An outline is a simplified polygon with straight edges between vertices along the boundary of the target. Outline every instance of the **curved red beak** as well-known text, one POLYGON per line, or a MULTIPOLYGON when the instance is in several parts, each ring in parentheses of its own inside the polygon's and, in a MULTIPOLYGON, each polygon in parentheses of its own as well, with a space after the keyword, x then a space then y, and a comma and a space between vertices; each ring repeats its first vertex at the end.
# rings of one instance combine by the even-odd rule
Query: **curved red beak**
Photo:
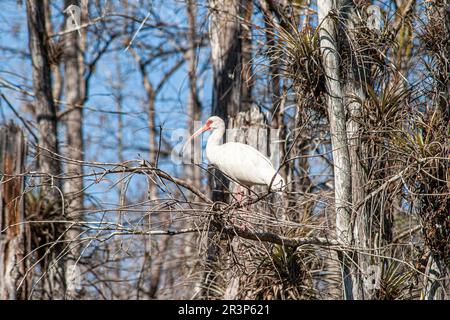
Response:
POLYGON ((209 130, 211 129, 210 124, 212 123, 208 122, 203 126, 203 127, 198 130, 193 134, 191 136, 185 143, 182 148, 181 153, 182 154, 184 154, 185 150, 192 140, 199 136, 200 135, 204 132, 209 130))

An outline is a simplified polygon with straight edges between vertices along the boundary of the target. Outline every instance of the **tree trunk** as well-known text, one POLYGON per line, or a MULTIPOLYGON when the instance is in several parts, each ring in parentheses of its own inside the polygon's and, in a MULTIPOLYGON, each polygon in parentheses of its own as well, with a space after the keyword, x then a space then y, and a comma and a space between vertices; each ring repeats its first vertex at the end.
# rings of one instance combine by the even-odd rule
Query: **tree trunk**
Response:
MULTIPOLYGON (((46 43, 45 10, 43 3, 31 1, 26 1, 29 41, 29 47, 32 63, 32 67, 33 89, 35 97, 35 102, 39 139, 39 157, 38 161, 40 170, 50 177, 56 177, 60 172, 60 168, 59 163, 52 153, 58 153, 57 132, 57 122, 55 106, 53 102, 51 81, 50 74, 50 67, 46 43)), ((49 202, 58 201, 59 196, 57 192, 54 188, 50 190, 47 188, 49 195, 49 202)), ((52 183, 57 186, 59 183, 57 179, 47 179, 44 184, 52 183)))
MULTIPOLYGON (((196 22, 197 6, 193 0, 187 0, 187 13, 189 26, 188 37, 188 49, 186 55, 188 66, 189 84, 188 117, 189 117, 188 126, 189 131, 192 132, 196 131, 195 123, 201 120, 201 109, 197 87, 197 59, 196 50, 197 46, 196 41, 196 22)), ((195 165, 199 159, 196 159, 198 155, 194 154, 194 165, 189 165, 187 168, 187 180, 193 185, 198 188, 200 185, 200 168, 195 165)))
MULTIPOLYGON (((347 123, 349 151, 351 166, 352 217, 351 222, 353 226, 353 244, 358 248, 365 249, 369 247, 371 243, 368 225, 370 219, 365 205, 356 208, 366 197, 365 185, 366 179, 362 163, 364 156, 365 147, 362 143, 359 123, 362 117, 362 104, 365 99, 365 86, 369 85, 365 75, 370 74, 370 70, 363 70, 364 64, 360 61, 365 58, 357 57, 354 51, 358 45, 358 41, 355 36, 359 20, 354 3, 348 0, 344 0, 341 5, 343 14, 345 19, 346 31, 347 36, 341 31, 341 38, 345 44, 343 50, 346 50, 350 61, 345 70, 344 103, 345 107, 348 111, 349 118, 347 123)), ((367 272, 371 262, 371 257, 366 254, 352 254, 353 263, 351 268, 352 276, 354 280, 353 287, 353 297, 356 299, 365 299, 369 297, 370 293, 364 285, 362 275, 370 276, 367 272)))
POLYGON ((210 0, 210 10, 211 12, 209 30, 211 47, 211 57, 213 69, 213 104, 212 113, 226 120, 230 114, 236 114, 240 111, 242 87, 242 63, 241 65, 242 53, 241 24, 238 18, 239 17, 242 4, 242 0, 210 0))
MULTIPOLYGON (((62 203, 60 193, 61 183, 57 176, 61 173, 60 163, 54 154, 58 154, 57 123, 56 110, 52 95, 51 74, 48 51, 45 18, 45 3, 37 1, 26 1, 26 5, 28 32, 28 41, 32 65, 32 73, 34 100, 38 133, 37 157, 39 170, 43 175, 40 182, 41 186, 39 198, 42 199, 42 212, 46 215, 36 218, 43 220, 56 217, 61 218, 62 203)), ((64 281, 59 278, 64 274, 62 263, 55 260, 56 252, 60 252, 61 244, 57 244, 50 256, 45 258, 41 267, 45 272, 50 271, 45 278, 44 283, 50 297, 55 297, 64 281), (58 272, 53 272, 53 268, 58 269, 58 272)), ((53 228, 46 229, 46 238, 37 240, 46 242, 52 239, 58 239, 61 231, 59 227, 53 228)))
MULTIPOLYGON (((57 101, 61 100, 63 89, 63 78, 61 72, 60 65, 59 63, 55 63, 50 65, 51 70, 52 84, 52 94, 57 111, 59 110, 57 101)), ((48 35, 53 34, 54 30, 51 21, 51 12, 50 0, 44 0, 45 12, 46 12, 45 19, 46 31, 48 35)), ((59 45, 55 44, 50 38, 48 43, 55 47, 55 50, 60 50, 59 45)))
POLYGON ((252 0, 243 0, 239 9, 242 20, 240 28, 241 28, 241 46, 242 50, 241 63, 241 76, 242 80, 241 91, 241 104, 239 108, 240 111, 245 110, 250 110, 253 104, 252 91, 254 82, 252 58, 253 49, 252 44, 252 24, 253 2, 252 0))
MULTIPOLYGON (((66 180, 64 187, 65 195, 67 202, 66 215, 69 220, 80 220, 79 214, 83 209, 83 177, 82 179, 83 168, 79 161, 83 161, 83 104, 85 100, 84 84, 85 80, 83 75, 84 69, 84 30, 74 31, 64 35, 64 52, 65 56, 64 75, 64 98, 68 108, 73 109, 65 116, 67 145, 66 156, 79 162, 67 162, 66 169, 69 175, 79 175, 79 177, 66 180)), ((72 227, 66 234, 67 246, 66 264, 65 268, 66 294, 66 299, 72 299, 80 297, 75 284, 80 280, 75 278, 78 276, 76 261, 79 255, 78 245, 76 241, 80 231, 72 227)), ((65 0, 65 8, 74 5, 80 7, 81 5, 80 0, 65 0)), ((81 19, 78 23, 85 23, 85 15, 81 15, 81 19)), ((66 12, 66 22, 71 16, 70 12, 66 12)))
MULTIPOLYGON (((186 5, 189 29, 188 30, 188 49, 186 53, 186 57, 188 65, 189 84, 188 103, 188 126, 189 132, 194 132, 198 130, 199 122, 201 119, 201 105, 199 99, 197 87, 197 65, 198 61, 197 52, 197 28, 196 24, 197 6, 195 0, 188 0, 186 5)), ((187 234, 183 237, 186 245, 182 248, 182 255, 185 259, 185 264, 189 273, 195 273, 194 268, 196 268, 195 245, 198 236, 193 233, 187 234)), ((200 189, 201 185, 201 171, 198 165, 201 161, 201 151, 197 153, 197 148, 194 148, 192 162, 186 166, 186 179, 190 185, 200 189)), ((201 279, 195 279, 194 290, 194 295, 201 291, 201 279)), ((193 226, 191 221, 189 227, 193 226)))
MULTIPOLYGON (((334 5, 332 0, 322 0, 318 6, 318 19, 321 27, 319 32, 322 61, 326 78, 327 101, 331 138, 334 169, 335 197, 336 227, 336 232, 337 240, 344 245, 349 245, 351 242, 351 203, 352 199, 351 186, 351 166, 349 152, 347 144, 347 137, 346 116, 343 101, 343 95, 341 85, 341 77, 339 69, 340 64, 339 53, 339 47, 337 41, 337 28, 334 17, 328 15, 337 9, 334 5)), ((342 275, 344 288, 343 293, 345 299, 353 299, 353 282, 351 277, 348 257, 341 253, 339 258, 341 262, 342 275)))
POLYGON ((0 299, 5 300, 27 299, 29 289, 27 280, 24 281, 19 289, 19 285, 24 276, 27 269, 26 260, 22 260, 27 253, 26 236, 27 225, 25 224, 24 199, 23 195, 24 179, 21 175, 25 170, 26 142, 23 134, 19 127, 12 124, 5 127, 0 130, 0 171, 1 175, 0 192, 0 285, 0 299))

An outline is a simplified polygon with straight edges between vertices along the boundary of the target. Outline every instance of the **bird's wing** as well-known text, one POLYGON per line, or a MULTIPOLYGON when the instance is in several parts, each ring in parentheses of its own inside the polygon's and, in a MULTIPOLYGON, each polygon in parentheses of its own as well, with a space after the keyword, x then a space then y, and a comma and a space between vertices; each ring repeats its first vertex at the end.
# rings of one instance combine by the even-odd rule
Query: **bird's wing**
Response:
POLYGON ((265 155, 255 148, 249 145, 243 143, 233 142, 230 142, 225 144, 225 145, 230 144, 236 145, 243 150, 247 150, 250 152, 254 152, 258 157, 260 159, 264 161, 273 168, 273 165, 269 158, 265 156, 265 155))
POLYGON ((248 186, 269 184, 271 179, 276 173, 276 171, 270 161, 260 152, 251 146, 240 143, 231 142, 220 146, 219 150, 220 156, 215 159, 217 167, 225 174, 233 179, 238 181, 243 184, 248 186))
POLYGON ((270 179, 265 182, 268 186, 271 182, 272 184, 272 188, 281 188, 285 186, 285 181, 275 168, 269 158, 267 157, 258 150, 255 148, 249 145, 241 143, 235 143, 237 144, 244 150, 254 151, 252 152, 257 156, 258 160, 262 161, 265 163, 267 163, 268 167, 266 170, 270 171, 269 175, 270 179))

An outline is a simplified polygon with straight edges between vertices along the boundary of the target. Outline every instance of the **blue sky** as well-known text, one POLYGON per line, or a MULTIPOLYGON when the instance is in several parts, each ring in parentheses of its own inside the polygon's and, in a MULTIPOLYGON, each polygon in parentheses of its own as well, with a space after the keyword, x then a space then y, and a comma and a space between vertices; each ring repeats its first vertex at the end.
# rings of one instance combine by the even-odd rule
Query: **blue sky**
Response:
MULTIPOLYGON (((147 153, 141 149, 148 149, 148 138, 147 109, 142 81, 137 64, 129 51, 125 51, 125 41, 116 38, 110 47, 110 52, 102 56, 91 79, 89 96, 84 113, 84 132, 86 144, 85 159, 100 162, 118 162, 120 157, 117 153, 117 141, 118 115, 109 113, 117 109, 116 102, 111 94, 114 83, 121 83, 123 99, 122 104, 123 120, 123 160, 147 158, 147 153)), ((156 109, 156 124, 161 125, 164 139, 169 142, 174 129, 186 128, 187 92, 188 81, 187 64, 178 69, 164 86, 157 98, 156 109)), ((1 43, 2 49, 8 48, 27 54, 28 46, 25 5, 18 7, 16 0, 9 0, 1 2, 0 19, 1 43)), ((30 58, 24 58, 13 51, 0 56, 0 77, 28 91, 32 91, 30 58)), ((154 6, 157 17, 150 16, 146 23, 152 24, 156 18, 170 26, 187 28, 186 8, 183 1, 158 1, 154 6)), ((156 48, 166 49, 184 45, 185 39, 170 40, 156 28, 144 26, 133 40, 132 48, 139 52, 142 44, 156 48)), ((203 70, 198 79, 198 85, 203 111, 203 121, 210 115, 212 86, 211 70, 209 66, 204 68, 209 54, 208 48, 199 48, 198 70, 203 70)), ((158 60, 147 67, 152 84, 157 84, 163 75, 182 56, 175 55, 164 61, 158 60)), ((98 197, 100 202, 112 203, 117 200, 117 192, 110 192, 108 184, 96 184, 89 188, 88 192, 98 197)), ((161 158, 159 163, 160 167, 178 177, 183 177, 184 165, 174 165, 169 159, 161 158)), ((52 1, 52 8, 54 25, 56 29, 60 28, 64 17, 62 1, 52 1)), ((197 23, 200 31, 207 35, 207 10, 201 2, 198 8, 197 23)), ((23 108, 23 96, 12 90, 1 88, 2 92, 6 94, 17 110, 23 108)), ((149 2, 144 1, 133 25, 133 30, 128 30, 130 39, 148 12, 149 2)), ((129 194, 138 197, 146 188, 146 181, 142 176, 133 177, 135 188, 129 188, 129 194)), ((91 60, 95 52, 94 41, 89 37, 87 51, 87 61, 91 60)), ((270 107, 270 102, 264 97, 259 97, 255 89, 255 102, 264 108, 270 107)), ((2 101, 0 121, 14 117, 2 101)), ((317 158, 311 158, 311 174, 321 174, 323 170, 317 164, 317 158)), ((118 6, 110 11, 127 13, 123 6, 118 6)), ((264 63, 264 56, 258 56, 254 59, 259 63, 264 63)), ((92 21, 98 14, 94 9, 89 17, 92 21)), ((124 23, 121 17, 115 17, 118 21, 117 28, 124 23)), ((255 68, 261 78, 264 69, 255 68)), ((253 37, 263 40, 256 30, 253 37)), ((60 125, 60 138, 64 133, 64 128, 60 125)), ((60 139, 61 150, 64 146, 64 140, 60 139)), ((89 28, 101 28, 101 23, 89 28)), ((258 85, 265 85, 262 79, 258 85)), ((118 4, 117 0, 108 2, 118 4)), ((257 18, 255 23, 262 23, 257 18)))
MULTIPOLYGON (((124 151, 122 157, 126 159, 147 158, 147 154, 142 148, 148 149, 147 107, 145 103, 145 93, 137 64, 129 51, 125 51, 124 40, 116 39, 110 47, 111 51, 103 56, 97 64, 95 72, 91 79, 89 96, 84 113, 84 133, 87 147, 85 156, 86 160, 110 162, 118 162, 117 140, 118 115, 106 113, 117 109, 116 103, 110 93, 113 83, 121 82, 123 89, 123 139, 124 151)), ((28 54, 28 44, 25 5, 20 7, 15 0, 8 0, 1 3, 0 17, 1 49, 9 48, 10 53, 0 55, 0 77, 28 91, 32 91, 30 58, 15 54, 14 49, 28 54)), ((160 92, 156 104, 156 124, 162 126, 164 139, 170 141, 172 130, 186 127, 187 92, 188 80, 187 65, 183 64, 173 75, 160 92)), ((176 1, 166 1, 162 7, 161 1, 155 8, 160 20, 182 27, 187 27, 184 4, 176 1)), ((142 43, 157 47, 167 48, 184 43, 165 43, 157 29, 144 26, 137 35, 132 45, 139 52, 138 46, 142 43)), ((199 89, 205 117, 210 113, 211 85, 210 69, 199 76, 199 89)), ((152 82, 156 85, 164 74, 181 56, 177 55, 164 61, 157 61, 147 68, 152 82)), ((23 96, 12 90, 1 88, 17 110, 23 110, 23 96)), ((63 20, 61 2, 53 1, 52 6, 54 25, 58 29, 63 20)), ((159 166, 178 176, 182 175, 183 165, 176 166, 162 158, 159 166)), ((4 121, 15 117, 2 101, 0 121, 4 121)), ((207 49, 199 49, 199 67, 203 66, 208 54, 207 49)), ((94 51, 93 42, 88 40, 88 61, 94 51)), ((148 10, 145 4, 140 11, 138 19, 143 20, 148 10)), ((204 20, 205 8, 199 7, 200 19, 204 20)), ((123 6, 117 6, 114 12, 124 12, 123 6)), ((59 126, 60 137, 63 137, 63 126, 59 126)), ((92 11, 90 18, 95 20, 96 12, 92 11)), ((140 22, 134 22, 134 29, 138 28, 140 22)), ((60 145, 64 148, 64 141, 60 138, 60 145)), ((144 179, 138 178, 138 183, 144 183, 144 179)), ((99 186, 89 190, 95 193, 99 186)), ((151 23, 152 16, 147 22, 151 23)), ((23 114, 29 119, 29 115, 23 114)))

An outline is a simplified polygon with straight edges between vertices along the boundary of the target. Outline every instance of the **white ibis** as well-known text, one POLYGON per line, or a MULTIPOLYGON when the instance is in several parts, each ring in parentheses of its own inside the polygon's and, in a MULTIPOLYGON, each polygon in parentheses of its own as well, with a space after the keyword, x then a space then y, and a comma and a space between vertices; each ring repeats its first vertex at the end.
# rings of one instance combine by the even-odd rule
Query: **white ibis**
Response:
POLYGON ((212 116, 207 120, 206 124, 192 135, 186 142, 183 148, 183 151, 190 141, 208 130, 212 132, 207 141, 206 150, 206 156, 210 164, 214 165, 228 177, 238 183, 237 188, 238 194, 241 194, 240 189, 240 184, 248 188, 257 185, 265 185, 269 187, 271 191, 280 191, 285 185, 285 181, 277 172, 268 158, 256 149, 246 144, 235 142, 229 142, 222 145, 222 139, 225 132, 225 124, 223 120, 216 116, 212 116))

